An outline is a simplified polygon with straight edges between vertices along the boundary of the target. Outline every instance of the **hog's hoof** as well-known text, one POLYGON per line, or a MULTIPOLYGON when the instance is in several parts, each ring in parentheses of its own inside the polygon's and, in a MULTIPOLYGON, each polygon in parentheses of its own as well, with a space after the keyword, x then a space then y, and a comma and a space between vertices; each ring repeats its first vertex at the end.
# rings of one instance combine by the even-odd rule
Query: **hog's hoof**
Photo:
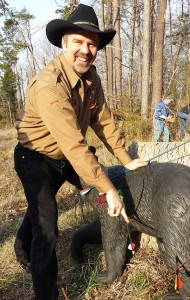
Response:
POLYGON ((102 272, 98 274, 96 278, 97 280, 98 281, 105 284, 109 284, 114 282, 114 280, 118 277, 114 275, 107 272, 102 272))

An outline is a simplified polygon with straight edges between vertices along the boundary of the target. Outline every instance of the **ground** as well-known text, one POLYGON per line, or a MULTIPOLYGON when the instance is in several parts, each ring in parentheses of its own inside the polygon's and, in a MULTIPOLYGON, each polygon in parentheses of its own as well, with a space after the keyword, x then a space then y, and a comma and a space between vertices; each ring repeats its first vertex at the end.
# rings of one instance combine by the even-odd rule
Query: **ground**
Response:
MULTIPOLYGON (((162 296, 173 284, 174 275, 170 276, 167 272, 166 268, 160 257, 159 252, 155 244, 155 240, 143 235, 142 246, 135 254, 130 261, 121 277, 112 284, 108 285, 99 285, 96 281, 96 275, 99 270, 105 268, 104 255, 101 246, 87 246, 85 249, 85 255, 86 259, 84 264, 79 266, 72 260, 70 250, 70 244, 73 231, 90 221, 94 217, 94 213, 88 203, 84 203, 79 199, 73 186, 67 184, 58 193, 57 198, 59 213, 59 241, 57 247, 59 273, 58 282, 60 290, 60 300, 119 300, 160 300, 162 296)), ((0 205, 0 260, 1 264, 0 273, 0 300, 29 300, 33 298, 33 293, 31 275, 22 269, 15 259, 13 248, 15 235, 27 207, 21 184, 14 170, 13 161, 13 153, 16 142, 15 132, 14 127, 6 130, 0 130, 0 205)), ((115 162, 108 154, 103 147, 100 152, 103 156, 101 158, 103 163, 114 164, 115 162)))

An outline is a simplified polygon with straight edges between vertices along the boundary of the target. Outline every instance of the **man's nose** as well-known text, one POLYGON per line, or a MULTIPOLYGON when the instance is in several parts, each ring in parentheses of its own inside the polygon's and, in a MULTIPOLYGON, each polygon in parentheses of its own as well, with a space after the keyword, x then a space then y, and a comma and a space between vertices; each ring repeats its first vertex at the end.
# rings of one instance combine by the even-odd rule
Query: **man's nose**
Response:
POLYGON ((90 52, 89 47, 90 46, 86 43, 83 43, 81 47, 82 52, 86 54, 88 54, 90 52))

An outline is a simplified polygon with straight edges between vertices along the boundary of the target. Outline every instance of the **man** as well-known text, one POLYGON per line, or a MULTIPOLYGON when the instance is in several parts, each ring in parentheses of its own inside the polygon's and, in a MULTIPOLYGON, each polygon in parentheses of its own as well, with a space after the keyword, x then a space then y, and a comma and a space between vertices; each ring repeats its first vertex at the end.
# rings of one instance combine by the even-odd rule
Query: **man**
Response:
POLYGON ((123 204, 115 188, 101 168, 95 156, 84 142, 85 134, 89 125, 112 154, 116 156, 125 167, 131 170, 144 166, 148 163, 140 159, 132 160, 125 149, 124 142, 114 124, 113 117, 106 104, 99 76, 92 65, 97 55, 97 51, 105 47, 113 38, 115 34, 115 30, 100 31, 97 18, 93 8, 86 5, 80 4, 66 20, 55 19, 47 24, 46 33, 49 40, 52 44, 63 49, 59 57, 52 60, 38 75, 33 78, 28 87, 26 104, 16 122, 16 127, 18 131, 18 144, 15 149, 15 169, 23 185, 28 204, 28 209, 17 235, 15 243, 15 250, 18 261, 25 266, 30 262, 35 295, 37 300, 54 300, 58 299, 57 276, 57 261, 55 249, 58 233, 57 220, 58 216, 55 195, 62 184, 67 181, 81 189, 78 174, 88 184, 95 187, 99 192, 106 193, 109 216, 115 216, 122 215, 128 223, 128 219, 123 204))
POLYGON ((163 101, 159 102, 156 106, 156 108, 153 119, 154 133, 154 143, 155 141, 156 143, 163 132, 163 142, 169 142, 169 130, 166 122, 171 120, 171 116, 169 114, 169 106, 172 101, 173 101, 173 97, 172 96, 168 96, 164 98, 163 101))
POLYGON ((179 110, 178 113, 179 118, 180 122, 180 140, 182 141, 184 139, 185 135, 185 131, 188 132, 188 127, 190 119, 190 104, 187 105, 179 110))

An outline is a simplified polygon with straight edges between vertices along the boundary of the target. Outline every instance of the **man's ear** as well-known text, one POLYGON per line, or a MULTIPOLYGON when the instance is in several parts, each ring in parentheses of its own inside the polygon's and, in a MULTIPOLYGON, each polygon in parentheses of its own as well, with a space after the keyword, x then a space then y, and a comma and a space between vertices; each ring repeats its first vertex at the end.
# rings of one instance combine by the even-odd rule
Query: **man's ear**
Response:
POLYGON ((66 44, 65 40, 62 44, 62 49, 65 54, 66 51, 66 44))
POLYGON ((67 41, 63 38, 62 39, 62 48, 63 52, 66 52, 67 45, 67 41))

